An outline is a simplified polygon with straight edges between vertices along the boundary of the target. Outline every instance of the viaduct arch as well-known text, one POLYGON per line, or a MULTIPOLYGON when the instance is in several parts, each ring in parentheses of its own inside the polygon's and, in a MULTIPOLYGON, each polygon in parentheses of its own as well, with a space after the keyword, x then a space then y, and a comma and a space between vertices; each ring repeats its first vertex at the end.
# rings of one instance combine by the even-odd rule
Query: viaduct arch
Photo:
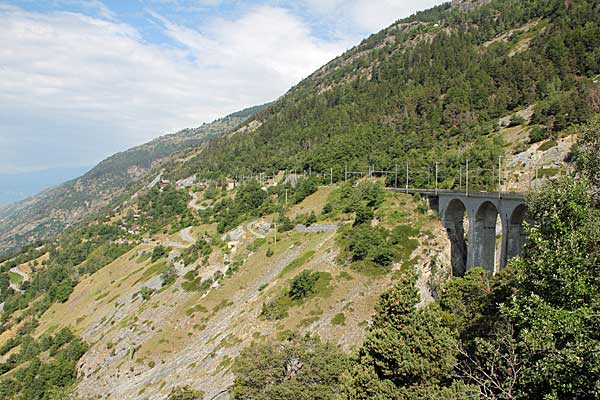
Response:
POLYGON ((451 242, 451 254, 453 275, 462 276, 467 270, 477 267, 481 267, 493 274, 505 266, 510 259, 520 255, 524 246, 526 237, 523 224, 526 219, 527 212, 523 195, 516 195, 507 198, 491 193, 466 195, 465 193, 449 192, 444 193, 440 192, 436 196, 437 207, 444 226, 451 242), (497 243, 497 233, 501 233, 500 253, 496 255, 497 243))

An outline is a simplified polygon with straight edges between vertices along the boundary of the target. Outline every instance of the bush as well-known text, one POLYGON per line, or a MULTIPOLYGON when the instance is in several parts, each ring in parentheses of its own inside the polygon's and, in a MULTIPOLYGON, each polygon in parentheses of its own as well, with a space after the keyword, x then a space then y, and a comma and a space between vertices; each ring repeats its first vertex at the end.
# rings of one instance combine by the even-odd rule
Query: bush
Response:
POLYGON ((287 311, 288 307, 280 302, 281 299, 278 298, 265 303, 264 303, 261 310, 260 317, 266 320, 271 321, 283 319, 287 317, 288 313, 287 311))
POLYGON ((338 313, 332 318, 331 323, 333 325, 346 325, 346 321, 345 314, 343 313, 338 313))
POLYGON ((372 228, 369 226, 364 225, 353 230, 351 234, 349 249, 352 256, 353 261, 360 261, 365 260, 372 261, 381 266, 389 266, 393 260, 393 250, 387 239, 389 232, 382 228, 372 228))
POLYGON ((203 281, 200 276, 196 278, 182 283, 182 287, 185 291, 189 292, 193 291, 200 292, 204 292, 208 291, 214 282, 211 278, 207 278, 207 279, 203 281))
POLYGON ((168 400, 203 400, 205 395, 203 391, 199 390, 195 390, 188 386, 184 386, 182 387, 174 387, 171 391, 167 399, 168 400))
POLYGON ((305 270, 295 277, 292 281, 290 287, 289 296, 294 300, 301 300, 306 298, 310 295, 314 293, 316 288, 316 283, 319 278, 319 272, 312 272, 305 270))
POLYGON ((537 125, 531 129, 529 133, 529 142, 530 144, 537 143, 548 138, 549 136, 549 132, 547 128, 545 126, 541 125, 537 125))
POLYGON ((349 365, 348 357, 333 345, 322 343, 318 338, 306 337, 298 338, 291 334, 291 339, 282 343, 272 341, 268 342, 254 343, 242 351, 240 355, 234 362, 232 370, 235 375, 235 380, 231 390, 232 400, 253 399, 308 399, 331 400, 336 399, 338 394, 341 374, 348 369, 349 365))
POLYGON ((372 219, 373 219, 374 215, 373 209, 367 206, 362 205, 357 208, 356 212, 356 216, 354 224, 356 226, 366 223, 371 223, 372 219))
POLYGON ((154 248, 152 252, 151 261, 153 263, 157 261, 166 255, 167 251, 167 250, 164 246, 160 245, 159 245, 155 247, 154 248))
POLYGON ((207 240, 203 238, 199 238, 194 244, 183 251, 181 258, 185 265, 189 265, 197 260, 202 257, 205 261, 210 255, 212 251, 212 246, 207 240))
POLYGON ((298 180, 298 181, 292 197, 292 203, 297 204, 304 200, 308 196, 316 192, 318 188, 318 184, 317 183, 316 178, 302 178, 298 180))
POLYGON ((143 301, 145 301, 149 300, 154 292, 154 290, 145 286, 141 288, 140 292, 141 298, 142 296, 143 301))
POLYGON ((174 282, 177 278, 177 273, 175 269, 172 265, 168 265, 165 269, 161 275, 162 285, 163 287, 168 285, 174 282))
POLYGON ((277 227, 277 230, 282 233, 294 229, 294 224, 284 213, 280 213, 279 218, 279 223, 277 227))
POLYGON ((527 122, 527 120, 521 116, 514 114, 511 118, 508 127, 512 127, 520 125, 525 125, 527 122))
POLYGON ((307 217, 306 222, 307 225, 311 225, 317 222, 317 218, 314 212, 315 211, 311 212, 309 216, 307 217))

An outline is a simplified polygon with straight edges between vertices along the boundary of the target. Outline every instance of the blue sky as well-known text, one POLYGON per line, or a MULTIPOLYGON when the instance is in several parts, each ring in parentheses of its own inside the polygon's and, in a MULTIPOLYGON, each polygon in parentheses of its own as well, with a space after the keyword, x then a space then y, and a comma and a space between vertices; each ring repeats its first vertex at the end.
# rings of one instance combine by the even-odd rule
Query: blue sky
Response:
POLYGON ((0 175, 93 165, 113 153, 150 140, 162 134, 202 124, 243 108, 273 100, 316 69, 369 35, 414 12, 442 2, 438 0, 49 0, 0 0, 0 167, 0 175))

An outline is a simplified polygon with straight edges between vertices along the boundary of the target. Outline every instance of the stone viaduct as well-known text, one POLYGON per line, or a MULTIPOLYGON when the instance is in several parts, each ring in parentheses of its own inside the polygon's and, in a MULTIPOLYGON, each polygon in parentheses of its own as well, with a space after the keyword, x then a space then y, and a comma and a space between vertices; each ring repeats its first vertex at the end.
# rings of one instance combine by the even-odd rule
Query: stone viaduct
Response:
MULTIPOLYGON (((511 258, 521 255, 526 239, 524 226, 527 216, 525 201, 525 195, 520 193, 501 193, 483 192, 469 193, 453 191, 413 190, 408 190, 407 193, 419 193, 427 198, 431 208, 438 211, 443 224, 447 231, 451 244, 452 267, 454 276, 462 276, 466 271, 475 267, 481 267, 493 274, 502 269, 511 258), (502 234, 500 243, 496 242, 498 234, 502 234)), ((396 191, 405 191, 400 189, 396 191)))

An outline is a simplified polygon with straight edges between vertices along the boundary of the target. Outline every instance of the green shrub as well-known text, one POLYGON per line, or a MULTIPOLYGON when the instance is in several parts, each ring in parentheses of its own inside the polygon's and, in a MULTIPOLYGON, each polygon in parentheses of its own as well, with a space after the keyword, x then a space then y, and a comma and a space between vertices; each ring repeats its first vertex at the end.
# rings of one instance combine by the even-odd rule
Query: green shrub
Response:
POLYGON ((290 286, 289 295, 293 300, 301 300, 306 298, 315 292, 316 284, 319 278, 319 273, 306 270, 295 277, 292 281, 290 286))
POLYGON ((199 238, 194 244, 183 251, 181 258, 185 265, 189 265, 197 260, 202 257, 206 260, 212 251, 212 246, 208 241, 203 238, 199 238))
POLYGON ((168 265, 162 273, 161 275, 162 285, 163 287, 168 285, 174 282, 177 278, 177 273, 175 269, 172 265, 168 265))
POLYGON ((374 262, 381 266, 389 266, 393 260, 393 251, 387 239, 389 232, 383 228, 372 228, 369 226, 364 225, 360 227, 353 229, 350 240, 349 249, 351 253, 353 261, 369 260, 374 262))
POLYGON ((530 144, 537 143, 548 138, 550 134, 546 126, 540 125, 536 125, 530 130, 529 135, 529 142, 530 144))
POLYGON ((260 315, 261 318, 269 321, 280 320, 288 317, 288 311, 289 306, 283 303, 281 298, 277 298, 272 300, 268 302, 263 303, 262 309, 260 315))
POLYGON ((374 216, 374 212, 372 208, 365 205, 361 205, 357 208, 356 212, 356 216, 354 224, 356 226, 367 223, 371 223, 371 220, 372 222, 374 216))
POLYGON ((277 230, 281 233, 289 231, 293 229, 294 229, 294 224, 284 213, 280 213, 278 220, 279 222, 277 226, 277 230))
POLYGON ((242 351, 233 364, 232 371, 235 375, 235 380, 230 392, 233 400, 255 399, 300 400, 316 399, 323 400, 335 400, 339 392, 340 377, 350 366, 348 357, 334 345, 323 343, 316 337, 299 337, 291 332, 282 332, 281 338, 285 342, 265 341, 253 343, 242 351))
POLYGON ((145 286, 141 288, 140 292, 141 298, 142 296, 143 301, 148 301, 151 297, 154 292, 154 289, 149 288, 145 286))
POLYGON ((512 127, 521 125, 525 125, 527 122, 527 120, 525 118, 515 114, 515 115, 512 116, 508 125, 508 127, 512 127))
POLYGON ((199 390, 195 390, 188 386, 181 387, 174 387, 169 394, 167 400, 203 400, 205 395, 203 391, 199 390))
POLYGON ((343 313, 338 313, 332 318, 331 323, 333 325, 346 325, 346 321, 345 314, 343 313))
POLYGON ((152 252, 151 261, 153 263, 157 261, 166 255, 167 251, 167 250, 164 246, 160 245, 159 245, 155 247, 154 248, 152 252))

